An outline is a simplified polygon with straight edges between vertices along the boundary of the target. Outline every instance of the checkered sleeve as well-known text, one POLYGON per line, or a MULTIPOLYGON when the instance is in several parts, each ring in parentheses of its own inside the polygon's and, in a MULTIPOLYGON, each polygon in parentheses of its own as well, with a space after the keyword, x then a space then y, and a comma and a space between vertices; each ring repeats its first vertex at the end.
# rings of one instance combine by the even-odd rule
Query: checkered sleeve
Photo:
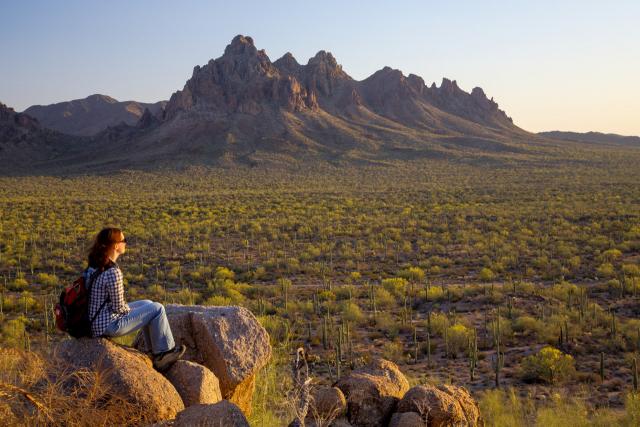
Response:
POLYGON ((117 315, 123 315, 129 313, 130 309, 124 298, 123 274, 119 268, 113 268, 108 271, 108 275, 105 279, 105 283, 111 307, 112 312, 117 315))

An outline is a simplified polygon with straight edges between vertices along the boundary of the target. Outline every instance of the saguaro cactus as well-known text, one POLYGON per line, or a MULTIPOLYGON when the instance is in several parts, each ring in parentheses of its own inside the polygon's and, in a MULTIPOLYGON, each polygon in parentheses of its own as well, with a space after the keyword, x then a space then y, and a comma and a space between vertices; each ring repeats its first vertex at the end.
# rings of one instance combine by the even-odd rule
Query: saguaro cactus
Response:
POLYGON ((413 334, 414 354, 414 361, 416 365, 418 362, 418 344, 417 333, 417 329, 415 326, 413 329, 413 334))
POLYGON ((637 360, 634 356, 633 361, 632 369, 633 379, 633 388, 634 392, 638 392, 638 373, 637 364, 637 360))
POLYGON ((475 380, 475 370, 477 366, 478 357, 477 340, 477 332, 474 328, 474 333, 469 345, 469 352, 470 374, 470 380, 473 381, 475 380))

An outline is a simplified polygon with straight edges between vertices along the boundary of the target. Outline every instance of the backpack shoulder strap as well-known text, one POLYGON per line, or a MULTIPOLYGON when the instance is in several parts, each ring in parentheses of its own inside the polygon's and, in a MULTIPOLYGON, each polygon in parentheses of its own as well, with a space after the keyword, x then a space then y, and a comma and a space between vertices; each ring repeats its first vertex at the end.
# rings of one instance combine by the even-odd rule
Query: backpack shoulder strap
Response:
MULTIPOLYGON (((99 276, 110 269, 116 267, 116 264, 112 262, 108 263, 103 269, 96 269, 91 275, 89 279, 90 286, 88 286, 89 292, 89 300, 92 294, 91 289, 93 285, 99 276)), ((106 297, 99 309, 98 309, 94 315, 90 320, 90 325, 94 324, 93 323, 108 301, 106 297)))

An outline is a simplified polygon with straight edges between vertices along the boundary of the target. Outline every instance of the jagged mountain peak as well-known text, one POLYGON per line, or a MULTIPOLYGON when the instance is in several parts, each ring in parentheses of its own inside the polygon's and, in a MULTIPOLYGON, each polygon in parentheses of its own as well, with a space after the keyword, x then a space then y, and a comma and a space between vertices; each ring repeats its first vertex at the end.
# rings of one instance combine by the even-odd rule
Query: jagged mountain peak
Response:
POLYGON ((450 92, 462 91, 458 86, 456 80, 451 80, 443 76, 442 81, 440 87, 439 86, 440 91, 450 92))
POLYGON ((401 70, 392 68, 388 66, 386 66, 379 70, 373 75, 380 75, 391 76, 397 78, 403 78, 405 77, 401 70))
POLYGON ((316 53, 316 55, 310 58, 307 65, 313 65, 324 64, 335 68, 340 67, 332 53, 324 50, 321 50, 316 53))
POLYGON ((296 75, 300 71, 303 66, 300 64, 298 62, 293 55, 289 51, 280 58, 273 63, 278 69, 286 73, 296 75))
POLYGON ((481 97, 486 98, 486 95, 484 91, 481 87, 474 87, 471 92, 471 95, 477 97, 481 97))
POLYGON ((250 36, 236 35, 232 40, 230 44, 226 46, 224 55, 250 54, 258 53, 253 40, 250 36))

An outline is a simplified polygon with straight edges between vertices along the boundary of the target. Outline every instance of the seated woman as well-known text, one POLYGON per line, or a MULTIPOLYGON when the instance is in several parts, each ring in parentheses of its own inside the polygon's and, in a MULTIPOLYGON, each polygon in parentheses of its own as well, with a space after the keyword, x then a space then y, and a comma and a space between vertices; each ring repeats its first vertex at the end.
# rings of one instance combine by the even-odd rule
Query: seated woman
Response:
POLYGON ((147 347, 151 349, 154 368, 160 371, 166 370, 184 354, 185 346, 176 347, 163 304, 147 300, 134 301, 127 305, 124 296, 123 275, 116 262, 119 256, 125 253, 127 243, 123 232, 117 228, 104 228, 96 236, 88 256, 88 267, 85 271, 85 278, 90 287, 89 318, 93 320, 91 327, 93 337, 108 336, 121 336, 142 328, 147 347))

